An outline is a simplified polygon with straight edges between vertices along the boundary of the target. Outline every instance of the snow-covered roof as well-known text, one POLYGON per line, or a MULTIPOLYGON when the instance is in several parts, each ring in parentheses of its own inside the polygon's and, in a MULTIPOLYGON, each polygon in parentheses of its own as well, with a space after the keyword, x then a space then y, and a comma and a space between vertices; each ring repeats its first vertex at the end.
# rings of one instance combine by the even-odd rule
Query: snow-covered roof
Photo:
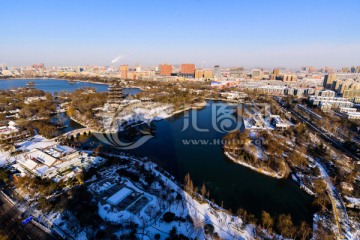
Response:
POLYGON ((36 174, 41 175, 45 174, 49 169, 49 167, 45 165, 43 165, 35 169, 36 174))
POLYGON ((28 160, 24 162, 23 165, 25 167, 30 170, 33 170, 37 165, 38 167, 38 163, 36 163, 36 162, 32 160, 28 160))
POLYGON ((67 146, 57 145, 53 148, 63 153, 70 153, 74 151, 74 149, 67 146))
POLYGON ((38 149, 33 149, 29 154, 29 156, 39 161, 48 166, 52 166, 57 160, 57 159, 42 151, 38 149))
POLYGON ((119 203, 124 199, 130 194, 133 192, 131 189, 125 187, 123 188, 107 199, 107 203, 108 202, 113 205, 117 205, 119 203))

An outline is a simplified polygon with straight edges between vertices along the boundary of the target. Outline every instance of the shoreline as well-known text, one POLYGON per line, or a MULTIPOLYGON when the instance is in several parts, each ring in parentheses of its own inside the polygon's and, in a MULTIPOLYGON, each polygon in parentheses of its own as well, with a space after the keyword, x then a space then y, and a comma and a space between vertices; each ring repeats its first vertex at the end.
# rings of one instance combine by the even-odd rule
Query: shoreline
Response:
MULTIPOLYGON (((172 113, 161 119, 156 120, 152 120, 149 122, 158 121, 159 121, 167 119, 175 115, 189 110, 194 109, 198 110, 201 109, 206 106, 206 101, 204 101, 194 106, 189 106, 184 108, 184 109, 172 112, 172 113)), ((96 130, 91 127, 68 115, 67 115, 69 118, 80 125, 84 128, 89 128, 92 130, 90 131, 95 131, 99 133, 113 133, 120 132, 122 131, 118 130, 115 132, 111 131, 109 132, 96 130)), ((146 123, 145 120, 142 124, 146 123)))
POLYGON ((102 82, 90 81, 75 79, 67 79, 51 77, 16 77, 12 78, 1 78, 0 81, 3 80, 56 80, 71 81, 87 83, 97 84, 104 85, 108 85, 108 83, 102 82))
POLYGON ((228 153, 229 152, 224 151, 225 156, 229 159, 235 163, 239 164, 252 170, 264 175, 275 178, 280 179, 285 179, 286 177, 286 175, 285 174, 281 175, 274 173, 268 171, 262 170, 258 168, 244 162, 240 161, 236 159, 228 153))

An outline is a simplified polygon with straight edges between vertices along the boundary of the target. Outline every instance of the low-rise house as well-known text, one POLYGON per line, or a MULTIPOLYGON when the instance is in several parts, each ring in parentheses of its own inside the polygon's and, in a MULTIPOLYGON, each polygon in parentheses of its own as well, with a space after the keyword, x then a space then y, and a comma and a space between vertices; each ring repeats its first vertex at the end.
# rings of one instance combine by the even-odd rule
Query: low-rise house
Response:
POLYGON ((46 96, 37 96, 35 97, 27 97, 24 101, 25 104, 28 104, 36 102, 45 100, 47 99, 46 96))
POLYGON ((12 142, 16 140, 22 139, 22 138, 30 136, 29 132, 25 131, 20 131, 16 126, 15 122, 11 121, 9 121, 8 125, 2 126, 0 126, 0 142, 12 142))
POLYGON ((277 129, 288 129, 286 128, 290 127, 290 125, 282 119, 281 118, 279 115, 272 115, 270 116, 271 122, 277 129))
POLYGON ((74 176, 78 173, 82 171, 82 168, 86 168, 90 166, 97 158, 88 156, 88 154, 77 151, 74 149, 67 146, 58 145, 55 141, 50 144, 40 142, 31 144, 35 147, 28 148, 28 151, 21 155, 17 159, 17 163, 13 166, 16 168, 23 174, 32 174, 44 178, 50 178, 56 181, 74 176))

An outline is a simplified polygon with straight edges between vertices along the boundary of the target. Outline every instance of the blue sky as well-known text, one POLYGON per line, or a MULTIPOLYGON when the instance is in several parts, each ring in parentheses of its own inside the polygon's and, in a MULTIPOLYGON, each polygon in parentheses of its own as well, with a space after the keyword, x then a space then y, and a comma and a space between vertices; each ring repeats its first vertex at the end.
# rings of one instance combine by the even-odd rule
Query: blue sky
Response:
POLYGON ((47 65, 84 65, 89 64, 110 65, 112 60, 119 55, 123 57, 118 64, 140 64, 144 66, 150 66, 162 63, 175 63, 192 62, 198 66, 209 67, 219 63, 221 66, 270 67, 298 67, 305 65, 341 67, 360 64, 360 1, 304 0, 256 0, 252 1, 208 0, 189 1, 184 0, 102 1, 56 1, 37 1, 1 0, 0 5, 1 10, 0 19, 1 24, 0 39, 0 62, 9 65, 26 65, 43 62, 47 65))

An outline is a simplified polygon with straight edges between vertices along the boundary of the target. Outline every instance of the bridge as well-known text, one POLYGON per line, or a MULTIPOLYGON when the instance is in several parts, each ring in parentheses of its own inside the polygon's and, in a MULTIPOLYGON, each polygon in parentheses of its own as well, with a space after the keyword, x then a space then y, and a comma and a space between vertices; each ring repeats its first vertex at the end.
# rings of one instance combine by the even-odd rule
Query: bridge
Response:
POLYGON ((74 139, 77 135, 82 135, 86 133, 86 134, 94 132, 95 131, 90 128, 86 127, 87 128, 82 128, 73 130, 65 133, 57 137, 57 139, 66 138, 71 138, 73 135, 74 139))

